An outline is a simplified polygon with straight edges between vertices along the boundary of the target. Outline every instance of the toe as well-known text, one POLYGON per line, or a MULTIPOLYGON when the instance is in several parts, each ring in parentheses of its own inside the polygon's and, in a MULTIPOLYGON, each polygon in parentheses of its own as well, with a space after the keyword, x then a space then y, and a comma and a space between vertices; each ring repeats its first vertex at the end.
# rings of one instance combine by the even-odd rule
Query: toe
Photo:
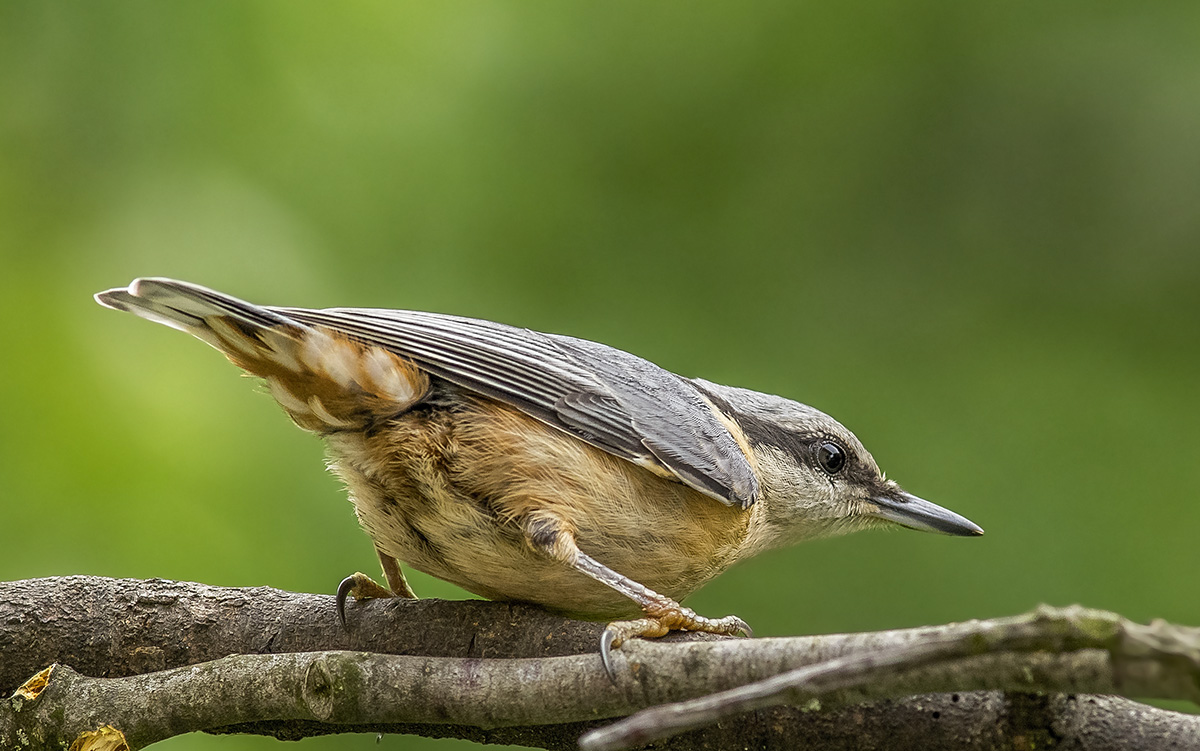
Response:
POLYGON ((629 621, 617 621, 609 623, 601 636, 600 651, 600 656, 606 672, 615 684, 616 674, 612 658, 612 650, 619 648, 626 640, 634 638, 656 638, 666 635, 672 629, 657 618, 648 617, 629 621))
POLYGON ((357 600, 376 598, 389 598, 394 596, 391 591, 374 582, 371 578, 360 572, 356 572, 341 581, 337 589, 335 601, 339 618, 344 628, 346 627, 345 604, 348 596, 352 596, 357 600))

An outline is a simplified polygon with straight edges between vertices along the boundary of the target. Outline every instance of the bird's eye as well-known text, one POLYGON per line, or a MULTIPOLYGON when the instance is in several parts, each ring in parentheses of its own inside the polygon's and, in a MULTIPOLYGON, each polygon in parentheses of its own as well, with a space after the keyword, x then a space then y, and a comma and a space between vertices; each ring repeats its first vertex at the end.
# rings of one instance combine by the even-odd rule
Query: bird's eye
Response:
POLYGON ((834 475, 843 469, 847 461, 847 455, 845 450, 839 445, 831 441, 826 441, 818 446, 816 454, 817 460, 822 469, 830 475, 834 475))

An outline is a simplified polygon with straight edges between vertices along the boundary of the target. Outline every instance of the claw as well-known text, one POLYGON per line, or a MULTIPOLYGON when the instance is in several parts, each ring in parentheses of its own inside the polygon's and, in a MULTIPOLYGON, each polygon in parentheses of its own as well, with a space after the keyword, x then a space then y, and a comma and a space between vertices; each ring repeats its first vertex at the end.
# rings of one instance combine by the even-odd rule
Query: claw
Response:
POLYGON ((742 619, 736 616, 730 616, 734 623, 738 631, 739 631, 749 638, 753 638, 754 634, 753 629, 742 619))
POLYGON ((338 587, 335 600, 339 619, 343 627, 346 628, 345 605, 348 596, 352 596, 357 600, 376 598, 389 598, 394 596, 391 591, 381 586, 359 571, 341 581, 338 587))
POLYGON ((615 669, 612 662, 611 651, 615 643, 619 645, 616 641, 616 634, 607 628, 601 635, 600 644, 600 655, 604 669, 608 676, 611 682, 615 685, 617 681, 615 669))
POLYGON ((348 628, 345 613, 345 606, 347 597, 354 588, 356 584, 356 578, 352 575, 343 579, 337 588, 335 602, 339 620, 344 630, 348 628))

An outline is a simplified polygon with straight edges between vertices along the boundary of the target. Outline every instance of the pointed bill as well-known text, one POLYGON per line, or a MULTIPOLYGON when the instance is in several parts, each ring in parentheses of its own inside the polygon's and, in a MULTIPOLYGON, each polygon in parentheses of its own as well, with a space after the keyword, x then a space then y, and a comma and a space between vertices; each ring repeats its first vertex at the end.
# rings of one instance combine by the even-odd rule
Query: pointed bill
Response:
POLYGON ((958 536, 978 536, 984 533, 983 529, 964 517, 937 505, 901 490, 878 495, 870 500, 879 507, 872 515, 912 529, 958 536))

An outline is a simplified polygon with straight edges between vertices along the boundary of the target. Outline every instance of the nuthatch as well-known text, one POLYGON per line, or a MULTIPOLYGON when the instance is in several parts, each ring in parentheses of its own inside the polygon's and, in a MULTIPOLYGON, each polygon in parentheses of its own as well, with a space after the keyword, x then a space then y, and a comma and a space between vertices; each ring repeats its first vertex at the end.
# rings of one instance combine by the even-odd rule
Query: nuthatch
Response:
POLYGON ((345 482, 359 520, 374 542, 391 592, 357 573, 339 587, 338 608, 344 619, 345 596, 414 596, 397 561, 490 599, 532 602, 568 616, 614 621, 605 629, 600 652, 611 675, 609 650, 632 636, 662 636, 673 629, 732 634, 751 631, 736 615, 710 620, 677 602, 739 560, 785 544, 887 524, 969 537, 983 533, 973 522, 904 491, 884 475, 856 437, 838 422, 812 407, 772 395, 677 376, 641 358, 599 343, 473 319, 424 312, 342 308, 321 310, 257 306, 196 285, 167 279, 147 278, 95 295, 98 303, 188 332, 216 348, 236 365, 262 380, 297 426, 325 437, 334 472, 345 482))

